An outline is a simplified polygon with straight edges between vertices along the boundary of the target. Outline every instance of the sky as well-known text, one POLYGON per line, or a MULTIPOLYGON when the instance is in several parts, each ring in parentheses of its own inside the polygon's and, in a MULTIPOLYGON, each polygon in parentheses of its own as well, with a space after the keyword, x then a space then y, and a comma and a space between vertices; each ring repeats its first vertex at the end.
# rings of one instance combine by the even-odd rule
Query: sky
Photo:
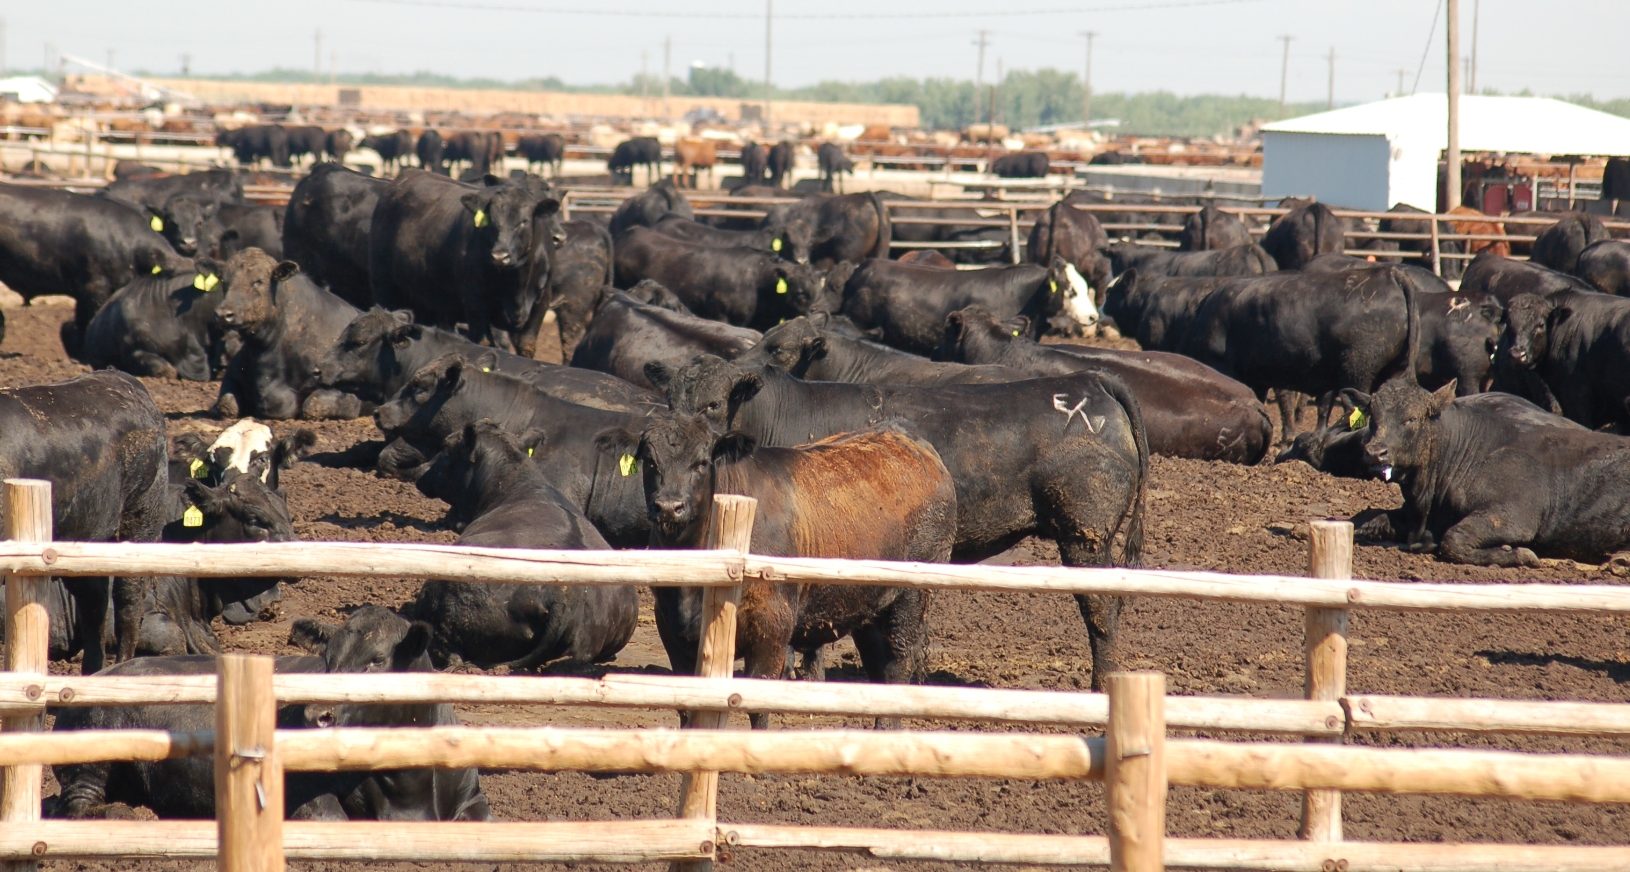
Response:
MULTIPOLYGON (((1406 90, 1442 91, 1446 61, 1439 0, 1200 0, 771 0, 776 8, 771 31, 774 84, 789 88, 829 79, 859 81, 894 76, 974 78, 977 68, 976 33, 988 30, 985 81, 998 69, 1083 69, 1086 31, 1094 31, 1093 86, 1099 92, 1279 95, 1282 35, 1290 36, 1288 100, 1323 101, 1327 92, 1329 51, 1335 52, 1335 98, 1339 104, 1372 100, 1396 91, 1401 69, 1406 90)), ((54 0, 0 5, 5 66, 39 68, 50 50, 105 63, 110 51, 117 68, 173 74, 188 53, 194 75, 321 65, 345 73, 409 73, 417 70, 510 80, 553 75, 575 84, 626 82, 646 64, 653 74, 662 71, 664 39, 671 39, 671 70, 679 77, 690 63, 733 67, 742 77, 763 79, 766 0, 275 0, 269 3, 238 0, 54 0)), ((1630 97, 1630 58, 1623 41, 1630 28, 1630 0, 1461 0, 1463 52, 1470 52, 1474 5, 1478 8, 1476 86, 1512 92, 1527 88, 1538 94, 1590 93, 1599 98, 1630 97)))

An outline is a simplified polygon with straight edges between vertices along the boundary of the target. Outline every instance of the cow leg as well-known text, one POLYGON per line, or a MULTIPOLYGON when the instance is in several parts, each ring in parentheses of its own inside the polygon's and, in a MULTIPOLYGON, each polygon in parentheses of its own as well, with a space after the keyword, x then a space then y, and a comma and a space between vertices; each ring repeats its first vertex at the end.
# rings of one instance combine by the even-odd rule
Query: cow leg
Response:
POLYGON ((1318 397, 1316 405, 1316 420, 1314 424, 1314 430, 1320 430, 1326 427, 1335 404, 1335 391, 1327 391, 1318 397))
POLYGON ((1452 562, 1501 567, 1536 567, 1541 564, 1534 551, 1517 543, 1531 540, 1533 534, 1532 525, 1514 526, 1513 520, 1492 514, 1483 513, 1468 516, 1445 532, 1438 552, 1441 557, 1452 562))
POLYGON ((314 392, 302 402, 300 417, 306 420, 347 420, 359 417, 363 414, 364 403, 357 396, 334 389, 326 388, 314 392))
POLYGON ((1281 423, 1281 433, 1277 448, 1288 447, 1297 430, 1296 414, 1300 404, 1301 395, 1295 392, 1275 387, 1275 402, 1279 412, 1281 423))
POLYGON ((142 616, 145 609, 146 595, 153 585, 152 577, 115 577, 112 584, 113 621, 117 661, 124 661, 134 657, 142 616))
POLYGON ((288 420, 298 417, 301 409, 301 403, 295 391, 286 385, 278 384, 265 384, 260 386, 260 407, 257 411, 260 417, 278 420, 288 420))
POLYGON ((68 591, 75 604, 75 633, 83 648, 82 674, 91 675, 107 666, 106 637, 111 587, 111 579, 107 577, 86 577, 66 581, 68 591))
MULTIPOLYGON (((179 372, 176 366, 160 356, 145 350, 136 350, 132 352, 131 363, 132 374, 159 378, 174 379, 178 378, 179 372)), ((207 370, 205 380, 207 380, 207 370)))
POLYGON ((106 806, 106 794, 112 763, 104 762, 65 764, 53 767, 53 772, 61 785, 61 792, 53 805, 48 799, 44 810, 47 817, 82 819, 100 817, 106 806))

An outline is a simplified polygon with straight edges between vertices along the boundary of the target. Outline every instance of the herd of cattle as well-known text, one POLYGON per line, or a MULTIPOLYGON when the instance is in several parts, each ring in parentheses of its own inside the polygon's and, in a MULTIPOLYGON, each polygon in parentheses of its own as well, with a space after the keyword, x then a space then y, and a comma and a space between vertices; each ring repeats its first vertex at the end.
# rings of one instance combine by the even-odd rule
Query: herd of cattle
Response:
MULTIPOLYGON (((1031 536, 1054 541, 1066 566, 1135 565, 1141 553, 1150 453, 1254 465, 1275 448, 1333 474, 1397 481, 1404 505, 1360 517, 1360 535, 1466 562, 1522 567, 1545 555, 1598 560, 1630 542, 1630 360, 1630 299, 1604 290, 1625 290, 1630 248, 1587 215, 1563 215, 1533 246, 1533 263, 1482 252, 1454 290, 1425 268, 1346 256, 1344 223, 1321 203, 1292 203, 1257 242, 1237 216, 1209 207, 1187 217, 1178 252, 1111 239, 1073 195, 1052 205, 1030 231, 1024 264, 961 271, 931 251, 892 260, 889 197, 876 193, 812 195, 755 220, 698 221, 681 191, 665 180, 627 198, 613 214, 564 220, 557 186, 525 173, 467 183, 415 168, 383 180, 324 161, 297 183, 284 210, 245 204, 237 172, 130 173, 93 195, 0 184, 0 280, 23 297, 70 293, 77 305, 60 338, 71 356, 101 370, 66 382, 0 390, 0 475, 53 481, 56 536, 69 540, 281 542, 296 538, 278 475, 314 447, 314 435, 241 420, 215 440, 175 437, 137 376, 219 381, 218 417, 280 420, 373 417, 380 436, 322 459, 416 482, 473 546, 586 549, 697 546, 716 492, 747 494, 761 501, 751 549, 764 554, 930 561, 981 561, 1031 536), (1041 339, 1089 335, 1112 325, 1143 347, 1140 352, 1041 339), (533 359, 547 311, 555 312, 566 366, 533 359), (1316 404, 1314 427, 1298 433, 1304 396, 1316 404), (1278 438, 1264 402, 1272 391, 1282 414, 1278 438)), ((292 639, 313 651, 278 668, 310 672, 512 667, 612 660, 636 628, 636 588, 429 583, 396 611, 371 603, 338 627, 297 620, 292 639)), ((220 646, 210 622, 253 622, 278 595, 278 579, 117 578, 53 583, 51 656, 124 675, 206 671, 220 646)), ((739 617, 748 674, 821 676, 823 647, 849 636, 873 681, 921 681, 928 642, 923 591, 758 584, 745 591, 739 617)), ((490 814, 473 771, 291 776, 288 813, 303 817, 480 819, 490 814)), ((115 801, 149 806, 163 816, 208 816, 212 802, 207 761, 61 766, 54 814, 93 816, 115 801)), ((694 671, 699 593, 655 587, 657 630, 676 672, 694 671)), ((134 726, 192 730, 208 722, 203 708, 153 706, 64 711, 57 729, 134 726)), ((449 723, 448 706, 289 708, 287 726, 449 723)), ((1119 599, 1082 595, 1094 686, 1116 666, 1119 599)), ((233 147, 259 148, 245 129, 233 147)))

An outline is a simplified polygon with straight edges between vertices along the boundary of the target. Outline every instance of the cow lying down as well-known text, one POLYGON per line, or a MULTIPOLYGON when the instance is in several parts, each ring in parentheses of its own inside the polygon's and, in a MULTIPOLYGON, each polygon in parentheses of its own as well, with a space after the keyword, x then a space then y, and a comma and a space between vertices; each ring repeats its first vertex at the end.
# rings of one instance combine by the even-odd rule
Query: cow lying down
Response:
POLYGON ((1409 551, 1432 552, 1451 562, 1498 566, 1538 566, 1538 554, 1592 561, 1630 547, 1630 439, 1592 431, 1510 395, 1490 393, 1455 399, 1453 382, 1431 393, 1407 381, 1393 379, 1370 396, 1356 395, 1355 400, 1370 418, 1370 432, 1364 443, 1365 457, 1384 479, 1399 482, 1405 505, 1391 511, 1362 513, 1353 520, 1365 538, 1403 542, 1409 551))

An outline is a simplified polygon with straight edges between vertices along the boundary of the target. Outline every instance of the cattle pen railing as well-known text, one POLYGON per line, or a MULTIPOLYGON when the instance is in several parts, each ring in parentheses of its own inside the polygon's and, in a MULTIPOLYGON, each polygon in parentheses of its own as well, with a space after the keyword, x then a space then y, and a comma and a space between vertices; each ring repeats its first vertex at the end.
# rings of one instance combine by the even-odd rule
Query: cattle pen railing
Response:
POLYGON ((0 570, 6 574, 6 672, 0 673, 1 861, 16 869, 41 859, 218 858, 223 870, 281 869, 286 858, 392 861, 595 862, 671 861, 701 869, 743 847, 851 851, 879 858, 1006 863, 1281 870, 1623 870, 1630 867, 1630 846, 1416 844, 1343 841, 1340 791, 1446 794, 1576 802, 1630 803, 1630 760, 1606 756, 1342 747, 1345 734, 1378 730, 1630 737, 1630 705, 1349 695, 1346 689, 1347 617, 1352 609, 1630 612, 1630 587, 1590 585, 1393 583, 1351 580, 1352 529, 1346 522, 1313 522, 1309 578, 1123 569, 969 566, 765 557, 746 553, 756 504, 744 497, 717 497, 706 551, 586 552, 342 543, 187 545, 52 542, 48 483, 7 481, 7 541, 0 543, 0 570), (704 588, 698 677, 612 676, 600 678, 445 675, 272 675, 270 657, 223 656, 217 676, 89 677, 48 675, 44 577, 106 575, 438 577, 471 582, 622 584, 630 580, 704 588), (1305 700, 1165 696, 1160 675, 1134 672, 1108 676, 1108 694, 779 682, 730 678, 741 585, 759 581, 1191 598, 1299 605, 1305 607, 1305 700), (282 820, 282 772, 289 770, 365 770, 439 766, 686 774, 675 817, 663 820, 517 823, 320 823, 282 820), (1109 811, 1108 835, 1053 835, 794 826, 721 820, 716 805, 719 772, 1104 780, 1109 811), (42 764, 209 756, 215 759, 217 821, 40 821, 42 764), (451 727, 274 731, 275 704, 417 702, 678 708, 692 710, 692 730, 451 727), (1167 785, 1303 791, 1301 841, 1164 837, 1167 785), (1083 728, 1097 735, 809 730, 749 732, 720 729, 732 710, 972 720, 999 724, 1083 728), (42 732, 47 707, 214 702, 217 729, 200 734, 135 731, 42 732), (1283 734, 1297 744, 1165 738, 1169 729, 1283 734))

